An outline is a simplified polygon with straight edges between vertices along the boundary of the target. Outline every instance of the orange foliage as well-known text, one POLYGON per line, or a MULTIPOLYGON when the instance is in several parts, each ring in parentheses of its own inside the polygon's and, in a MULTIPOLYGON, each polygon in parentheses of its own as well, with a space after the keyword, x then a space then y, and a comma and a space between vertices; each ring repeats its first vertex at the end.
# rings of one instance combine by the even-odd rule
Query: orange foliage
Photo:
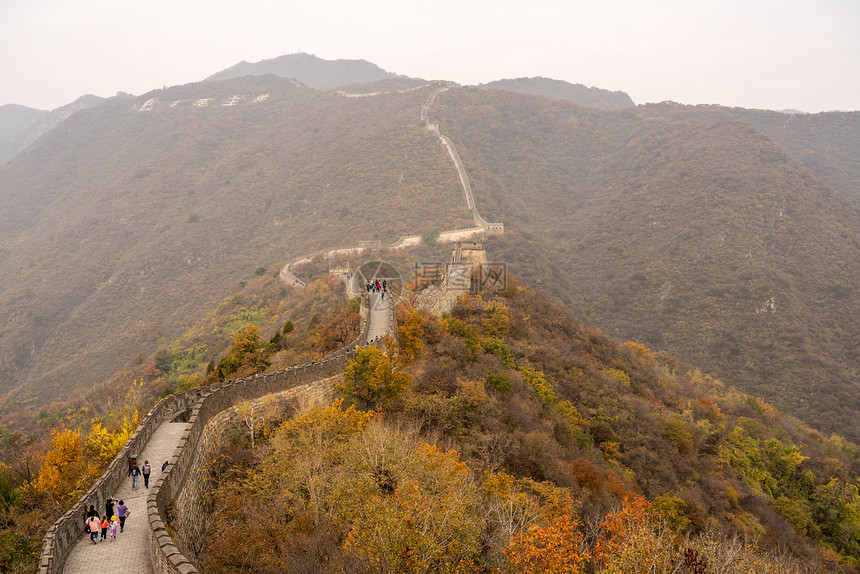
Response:
POLYGON ((624 347, 628 348, 640 357, 647 359, 653 359, 654 357, 653 352, 642 344, 633 341, 629 341, 624 343, 624 347))
POLYGON ((578 528, 578 523, 571 510, 556 507, 547 523, 542 526, 532 526, 527 533, 517 534, 512 537, 511 542, 504 552, 517 572, 527 574, 560 573, 577 574, 585 571, 587 555, 583 550, 583 537, 578 528))
POLYGON ((672 560, 674 544, 673 535, 652 510, 652 504, 640 496, 629 496, 624 501, 622 509, 606 516, 600 527, 600 535, 592 552, 592 559, 595 566, 599 567, 601 572, 624 574, 665 571, 659 566, 672 560))

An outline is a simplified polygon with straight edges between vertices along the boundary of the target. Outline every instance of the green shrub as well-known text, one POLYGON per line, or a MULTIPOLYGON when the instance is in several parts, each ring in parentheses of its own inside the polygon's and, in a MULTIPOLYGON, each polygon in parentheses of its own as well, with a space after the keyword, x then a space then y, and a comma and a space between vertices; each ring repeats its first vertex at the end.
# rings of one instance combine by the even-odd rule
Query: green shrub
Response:
POLYGON ((507 393, 512 389, 512 384, 510 380, 506 375, 489 371, 486 376, 485 381, 488 387, 503 394, 507 393))

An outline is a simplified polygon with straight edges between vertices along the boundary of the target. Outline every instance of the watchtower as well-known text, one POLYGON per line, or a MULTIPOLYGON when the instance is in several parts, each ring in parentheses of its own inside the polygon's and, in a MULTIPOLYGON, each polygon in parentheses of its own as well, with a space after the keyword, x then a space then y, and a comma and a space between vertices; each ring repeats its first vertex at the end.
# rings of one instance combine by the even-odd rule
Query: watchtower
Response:
POLYGON ((452 258, 451 262, 454 264, 461 263, 465 263, 475 265, 487 264, 486 253, 483 240, 475 240, 477 241, 456 242, 452 254, 452 258))

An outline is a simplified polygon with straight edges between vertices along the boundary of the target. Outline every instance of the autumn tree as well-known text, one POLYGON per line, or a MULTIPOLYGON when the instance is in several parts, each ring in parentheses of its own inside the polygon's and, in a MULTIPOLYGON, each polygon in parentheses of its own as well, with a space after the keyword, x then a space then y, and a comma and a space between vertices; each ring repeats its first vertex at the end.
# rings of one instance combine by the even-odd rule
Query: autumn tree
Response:
POLYGON ((248 375, 265 370, 269 364, 267 360, 267 347, 261 344, 259 334, 259 327, 249 324, 235 335, 230 349, 219 362, 217 370, 221 379, 227 378, 234 374, 238 376, 248 375))
POLYGON ((411 377, 406 373, 398 369, 384 352, 373 346, 365 348, 357 348, 355 356, 349 362, 344 375, 344 383, 337 388, 347 397, 357 401, 361 405, 365 406, 382 405, 390 405, 404 393, 411 383, 411 377))
POLYGON ((535 524, 529 527, 528 531, 514 534, 509 545, 504 552, 517 573, 526 574, 579 574, 587 571, 588 554, 583 545, 583 536, 579 528, 579 524, 569 499, 559 498, 550 503, 545 510, 546 517, 541 524, 535 524))
POLYGON ((425 335, 425 326, 428 320, 426 313, 423 313, 410 307, 400 309, 399 318, 399 324, 397 330, 397 338, 399 345, 399 352, 404 362, 408 363, 413 360, 420 354, 422 346, 422 339, 425 335))
POLYGON ((354 298, 347 308, 333 315, 318 326, 317 337, 317 343, 320 350, 325 353, 332 351, 355 341, 359 334, 360 320, 359 305, 358 298, 354 298))
POLYGON ((523 487, 523 481, 503 472, 485 472, 482 484, 488 516, 488 534, 492 554, 491 559, 498 562, 497 567, 503 566, 500 554, 508 548, 514 537, 521 537, 542 518, 544 513, 538 500, 523 487))
POLYGON ((592 553, 593 563, 599 568, 599 572, 607 574, 651 574, 673 572, 677 561, 674 542, 674 536, 665 523, 652 509, 651 503, 642 497, 634 495, 626 498, 621 509, 606 516, 599 528, 600 534, 592 553))
POLYGON ((483 527, 479 492, 468 467, 455 451, 442 452, 434 445, 419 442, 409 433, 399 432, 376 422, 367 431, 353 439, 349 459, 352 499, 356 502, 345 510, 345 517, 352 524, 344 544, 345 549, 379 572, 460 572, 472 570, 480 549, 480 537, 483 527))
POLYGON ((49 449, 45 456, 35 487, 38 492, 48 495, 56 505, 63 505, 72 502, 82 494, 89 485, 93 476, 90 468, 84 458, 82 437, 80 432, 69 429, 53 432, 49 449))
POLYGON ((91 429, 86 438, 84 445, 84 450, 90 460, 96 461, 100 464, 106 465, 110 462, 129 440, 139 423, 139 411, 135 410, 129 415, 124 415, 118 429, 110 431, 101 420, 93 420, 91 429))

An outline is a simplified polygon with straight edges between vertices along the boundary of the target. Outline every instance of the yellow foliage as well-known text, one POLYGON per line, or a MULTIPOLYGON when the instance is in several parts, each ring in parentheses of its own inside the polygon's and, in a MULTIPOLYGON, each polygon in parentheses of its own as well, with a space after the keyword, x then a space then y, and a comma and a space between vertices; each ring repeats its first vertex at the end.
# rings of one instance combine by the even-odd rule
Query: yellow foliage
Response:
POLYGON ((400 324, 397 329, 397 339, 399 343, 399 349, 400 355, 405 363, 411 362, 420 354, 422 347, 422 339, 425 334, 424 327, 428 320, 426 314, 411 308, 402 313, 400 324))
POLYGON ((135 409, 130 416, 124 416, 119 430, 111 432, 99 420, 92 420, 93 424, 84 444, 84 450, 90 458, 95 459, 105 464, 111 461, 131 437, 139 423, 139 412, 135 409))
POLYGON ((652 351, 640 343, 629 341, 623 345, 632 351, 637 355, 643 358, 650 359, 654 358, 652 351))
POLYGON ((409 474, 400 476, 398 481, 394 475, 390 487, 363 497, 343 547, 370 566, 371 570, 397 572, 461 572, 474 570, 472 557, 479 553, 482 528, 477 492, 470 470, 455 451, 441 452, 436 446, 424 443, 417 446, 408 458, 409 474))
POLYGON ((620 457, 620 450, 619 452, 620 443, 615 441, 604 441, 599 444, 600 449, 602 450, 605 458, 610 461, 618 461, 620 457))
POLYGON ((35 485, 37 491, 47 495, 56 500, 68 503, 79 497, 89 484, 91 476, 83 457, 82 441, 80 432, 66 429, 61 431, 55 431, 52 436, 50 449, 46 453, 42 467, 35 485))
POLYGON ((373 412, 362 412, 357 410, 354 405, 344 410, 342 406, 344 401, 340 398, 327 407, 312 407, 298 414, 279 427, 273 440, 273 445, 287 452, 295 450, 319 450, 345 441, 354 435, 363 431, 373 416, 373 412))
POLYGON ((602 372, 619 381, 625 385, 628 386, 632 383, 628 374, 622 370, 613 368, 609 368, 607 369, 603 369, 602 372))
POLYGON ((344 384, 337 388, 347 397, 361 401, 367 405, 388 405, 399 398, 406 390, 413 380, 409 374, 399 370, 387 355, 375 347, 369 347, 365 349, 360 348, 356 350, 355 357, 350 360, 344 375, 344 384))
POLYGON ((500 302, 493 301, 494 305, 488 306, 486 316, 482 321, 482 328, 487 335, 494 337, 502 337, 507 335, 510 330, 510 323, 512 319, 512 312, 500 302))
POLYGON ((487 399, 487 394, 483 382, 477 381, 464 381, 458 378, 457 381, 458 390, 457 395, 462 398, 468 407, 472 408, 476 408, 483 404, 487 399))

